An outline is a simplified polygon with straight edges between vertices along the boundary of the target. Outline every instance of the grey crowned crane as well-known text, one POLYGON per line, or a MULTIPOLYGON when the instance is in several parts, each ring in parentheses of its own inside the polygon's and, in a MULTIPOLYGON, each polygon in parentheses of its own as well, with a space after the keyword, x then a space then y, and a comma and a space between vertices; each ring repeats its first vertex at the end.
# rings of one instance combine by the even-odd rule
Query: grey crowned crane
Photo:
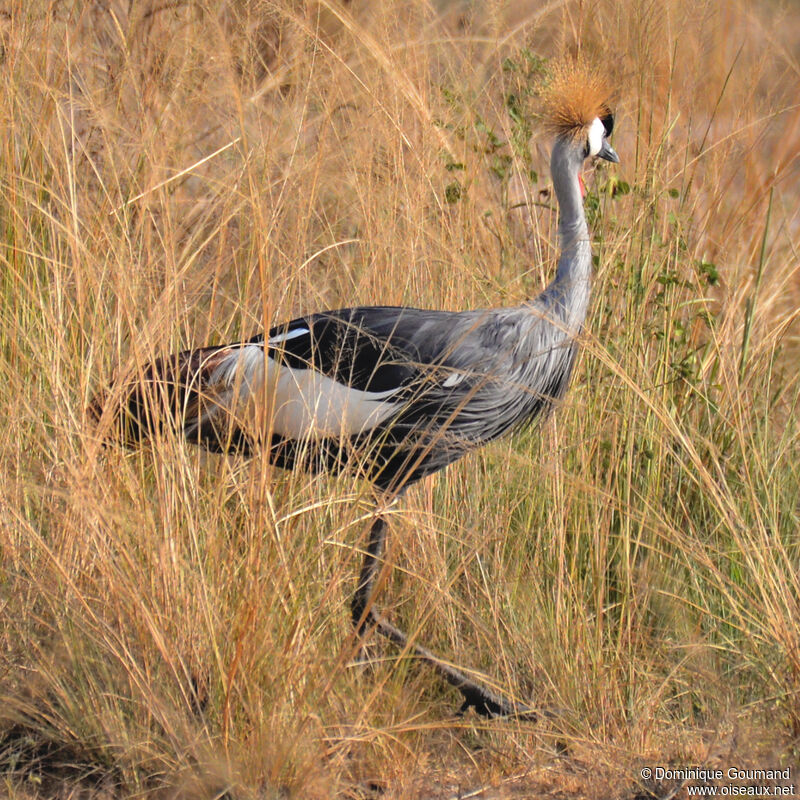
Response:
MULTIPOLYGON (((516 307, 455 312, 386 306, 358 307, 316 313, 281 324, 247 341, 187 351, 153 361, 137 384, 125 387, 121 407, 98 395, 91 407, 96 419, 113 420, 116 437, 129 444, 142 441, 163 423, 177 425, 186 439, 217 452, 247 452, 266 447, 272 463, 285 469, 338 470, 349 468, 369 480, 378 495, 393 499, 410 485, 449 465, 473 449, 540 418, 567 390, 589 301, 592 259, 589 232, 584 212, 581 172, 586 159, 620 160, 608 140, 614 123, 598 73, 575 64, 557 70, 547 96, 547 117, 555 137, 551 159, 552 178, 559 209, 560 252, 555 278, 538 296, 516 307)), ((353 623, 360 637, 373 629, 428 663, 464 696, 462 711, 472 707, 482 715, 534 715, 528 707, 493 692, 409 639, 374 608, 372 593, 384 553, 387 525, 385 518, 376 512, 351 608, 353 623)))

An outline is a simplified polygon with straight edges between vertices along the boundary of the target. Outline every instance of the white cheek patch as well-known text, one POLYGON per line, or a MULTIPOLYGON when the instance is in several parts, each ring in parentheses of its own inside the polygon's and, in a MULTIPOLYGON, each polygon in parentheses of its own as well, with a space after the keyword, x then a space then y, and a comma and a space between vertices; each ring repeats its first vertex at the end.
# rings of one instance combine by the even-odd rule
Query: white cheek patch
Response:
POLYGON ((588 134, 589 151, 591 156, 596 156, 602 148, 605 134, 605 128, 602 122, 599 118, 595 118, 591 124, 588 134))

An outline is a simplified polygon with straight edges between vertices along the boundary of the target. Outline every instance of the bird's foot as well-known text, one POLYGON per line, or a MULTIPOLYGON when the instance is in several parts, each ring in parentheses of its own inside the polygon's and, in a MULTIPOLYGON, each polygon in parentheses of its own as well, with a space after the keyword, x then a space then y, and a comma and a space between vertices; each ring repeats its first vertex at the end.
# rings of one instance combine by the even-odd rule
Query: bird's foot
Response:
POLYGON ((378 643, 361 639, 351 661, 352 665, 369 670, 373 669, 382 658, 381 648, 378 643))
POLYGON ((464 715, 470 708, 474 708, 475 712, 481 716, 488 718, 511 718, 526 721, 537 721, 538 713, 526 705, 497 695, 478 685, 458 687, 465 700, 457 712, 458 717, 464 715))

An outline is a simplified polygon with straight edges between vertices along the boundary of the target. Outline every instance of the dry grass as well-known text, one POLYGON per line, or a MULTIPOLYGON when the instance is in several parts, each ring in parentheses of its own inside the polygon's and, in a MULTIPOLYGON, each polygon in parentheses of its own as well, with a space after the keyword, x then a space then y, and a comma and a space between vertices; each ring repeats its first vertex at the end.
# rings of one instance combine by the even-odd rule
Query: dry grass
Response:
POLYGON ((0 502, 2 674, 0 762, 6 794, 16 797, 361 797, 446 798, 485 787, 479 798, 665 796, 669 789, 639 779, 642 765, 796 765, 800 732, 800 451, 797 426, 800 209, 799 13, 791 2, 726 3, 703 0, 481 3, 264 0, 160 2, 17 0, 2 15, 0 202, 0 502), (353 668, 347 608, 369 509, 366 489, 351 480, 279 473, 262 461, 207 456, 165 435, 141 452, 102 450, 84 415, 89 396, 116 371, 134 373, 158 353, 236 338, 308 310, 376 302, 450 308, 516 303, 542 288, 555 267, 555 216, 548 199, 547 143, 535 112, 546 59, 577 48, 604 64, 616 89, 618 169, 600 171, 587 183, 598 264, 595 298, 579 368, 564 408, 538 431, 493 446, 417 487, 393 515, 393 572, 383 595, 392 615, 437 651, 495 677, 499 687, 565 713, 537 724, 453 718, 454 693, 383 645, 371 670, 353 668))

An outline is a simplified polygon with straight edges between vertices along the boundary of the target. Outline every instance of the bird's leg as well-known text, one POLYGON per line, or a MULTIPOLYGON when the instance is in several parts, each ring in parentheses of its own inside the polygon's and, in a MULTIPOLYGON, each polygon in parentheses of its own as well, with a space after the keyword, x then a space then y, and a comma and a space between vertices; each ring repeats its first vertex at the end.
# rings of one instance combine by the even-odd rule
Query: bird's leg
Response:
POLYGON ((363 637, 367 627, 374 623, 375 617, 371 605, 373 589, 382 561, 385 546, 387 523, 381 515, 377 515, 372 524, 356 591, 351 602, 352 621, 359 637, 363 637))
POLYGON ((473 680, 460 670, 443 661, 426 648, 414 643, 410 643, 406 634, 383 618, 373 606, 373 596, 374 585, 380 569, 385 545, 387 524, 384 518, 378 514, 372 524, 357 588, 351 604, 352 621, 358 636, 362 639, 368 628, 375 627, 380 634, 427 663, 443 678, 462 693, 464 700, 459 715, 473 707, 477 713, 487 717, 513 716, 518 718, 535 719, 537 714, 528 707, 497 694, 473 680))

